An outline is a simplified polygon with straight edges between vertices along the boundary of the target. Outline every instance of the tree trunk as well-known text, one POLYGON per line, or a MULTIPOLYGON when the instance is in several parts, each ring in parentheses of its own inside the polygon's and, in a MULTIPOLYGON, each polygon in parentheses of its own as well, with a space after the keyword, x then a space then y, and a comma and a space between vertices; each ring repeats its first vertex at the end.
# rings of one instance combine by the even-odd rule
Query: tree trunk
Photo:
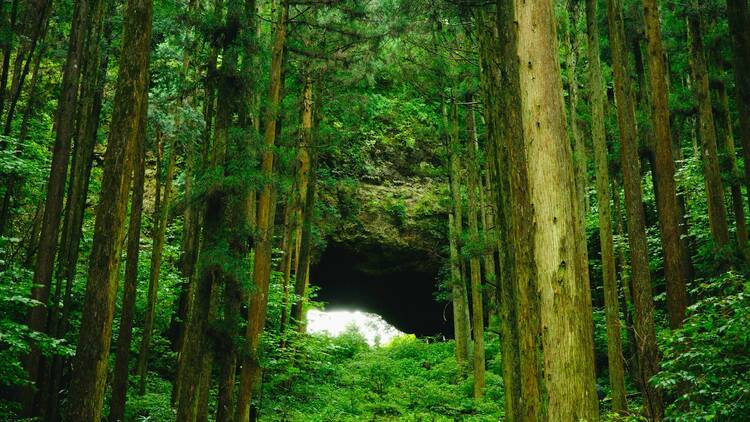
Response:
POLYGON ((747 261, 748 257, 748 232, 741 189, 741 177, 737 162, 734 138, 733 134, 732 121, 730 116, 726 88, 722 82, 716 90, 718 99, 719 113, 717 113, 718 127, 720 136, 723 140, 723 153, 726 157, 725 171, 729 177, 730 190, 732 201, 732 207, 735 219, 736 229, 736 238, 739 250, 741 254, 747 261))
POLYGON ((494 211, 488 204, 488 200, 491 196, 490 192, 493 189, 488 161, 485 161, 484 174, 480 176, 479 198, 481 222, 481 228, 483 235, 483 262, 485 278, 485 300, 489 308, 485 312, 488 318, 499 317, 496 268, 495 261, 495 255, 497 248, 495 243, 493 222, 495 218, 494 211))
POLYGON ((635 111, 633 100, 633 93, 626 70, 626 60, 624 44, 624 27, 622 15, 622 3, 618 0, 608 0, 608 17, 610 41, 612 49, 615 92, 621 148, 621 164, 623 173, 628 236, 631 258, 631 277, 634 312, 634 327, 637 334, 637 353, 639 365, 639 377, 637 381, 641 386, 644 405, 650 417, 659 420, 663 412, 663 404, 660 393, 648 381, 659 370, 659 362, 654 323, 654 306, 649 268, 641 185, 640 164, 637 151, 635 111))
POLYGON ((169 144, 169 156, 166 169, 166 174, 163 174, 163 145, 160 132, 157 128, 157 174, 155 204, 152 232, 152 249, 150 265, 148 294, 144 326, 138 359, 137 374, 139 378, 139 395, 145 394, 145 388, 147 372, 147 361, 155 316, 158 287, 168 215, 171 197, 172 180, 174 175, 176 153, 172 140, 169 144))
MULTIPOLYGON (((181 390, 183 386, 194 384, 198 382, 196 377, 200 377, 200 368, 195 367, 201 363, 200 357, 191 356, 189 369, 186 357, 188 350, 192 353, 200 353, 202 345, 189 336, 199 335, 200 340, 204 335, 205 325, 197 327, 191 327, 193 318, 207 318, 210 305, 207 298, 198 299, 199 291, 210 295, 211 288, 200 284, 211 283, 205 280, 203 271, 192 275, 188 288, 191 294, 188 298, 186 314, 179 345, 177 375, 172 392, 172 401, 173 405, 178 403, 182 396, 181 390), (199 304, 204 308, 198 309, 199 304)), ((207 66, 207 75, 204 87, 204 94, 203 113, 206 124, 202 137, 201 156, 201 163, 204 167, 209 165, 209 153, 211 149, 212 130, 215 112, 214 106, 216 94, 215 85, 213 78, 216 72, 217 50, 214 46, 210 51, 207 66)), ((197 242, 195 259, 200 260, 200 251, 203 247, 206 240, 210 238, 205 232, 207 205, 212 198, 208 197, 198 208, 196 215, 197 242)), ((194 412, 193 403, 188 403, 185 412, 194 412)), ((189 399, 195 399, 194 395, 189 395, 189 399)))
MULTIPOLYGON (((472 329, 474 340, 473 370, 474 374, 473 392, 474 398, 481 398, 484 394, 486 384, 485 375, 484 326, 484 318, 483 303, 484 295, 481 274, 481 266, 479 257, 476 253, 476 249, 480 242, 477 203, 478 203, 477 192, 480 186, 477 156, 476 122, 473 108, 469 105, 467 121, 467 160, 466 165, 468 177, 467 189, 469 238, 472 244, 472 249, 470 259, 470 266, 472 305, 472 329)), ((474 100, 470 94, 467 98, 467 103, 471 104, 474 100)), ((454 101, 452 113, 457 113, 456 106, 454 101)))
MULTIPOLYGON (((744 162, 750 163, 750 53, 750 14, 747 0, 727 0, 727 13, 729 28, 732 40, 732 50, 736 96, 736 103, 739 120, 739 137, 741 141, 744 162)), ((745 166, 745 182, 748 189, 748 196, 750 196, 750 166, 745 166)))
MULTIPOLYGON (((686 284, 688 278, 683 263, 685 251, 681 242, 679 225, 680 213, 676 195, 675 170, 673 158, 668 103, 668 89, 665 76, 668 71, 665 61, 661 38, 658 6, 655 0, 643 0, 647 42, 649 79, 651 91, 652 107, 651 119, 654 130, 655 144, 655 171, 657 203, 661 240, 664 257, 665 280, 667 293, 667 307, 671 328, 679 327, 684 319, 687 302, 686 284)), ((658 420, 662 413, 659 409, 653 408, 656 413, 651 415, 658 420)))
MULTIPOLYGON (((5 123, 3 134, 9 136, 11 132, 16 107, 20 98, 24 83, 29 72, 39 43, 45 36, 48 25, 48 20, 51 9, 51 0, 35 0, 27 3, 24 20, 24 27, 19 31, 21 33, 19 46, 16 53, 13 76, 11 85, 8 109, 6 114, 5 123)), ((3 108, 0 105, 0 116, 3 108)))
POLYGON ((303 97, 302 128, 298 153, 298 165, 299 169, 298 182, 300 196, 304 193, 304 198, 300 197, 304 204, 301 211, 301 226, 299 256, 299 265, 296 275, 294 292, 298 299, 292 306, 291 317, 301 333, 305 327, 304 314, 305 295, 309 284, 307 269, 309 265, 311 256, 312 226, 314 214, 315 192, 315 169, 313 163, 314 134, 313 130, 314 108, 313 78, 308 74, 305 78, 303 97))
POLYGON ((604 110, 605 94, 600 62, 599 31, 597 13, 597 0, 586 0, 586 16, 588 47, 589 77, 591 110, 591 130, 595 156, 597 197, 599 216, 599 230, 602 264, 607 335, 608 367, 610 386, 612 394, 612 411, 619 413, 627 412, 627 405, 624 375, 624 367, 619 312, 618 293, 615 264, 613 234, 612 230, 611 195, 609 177, 609 166, 607 144, 604 124, 605 120, 604 110))
POLYGON ((116 348, 116 354, 112 388, 112 395, 108 420, 115 422, 124 422, 125 407, 127 395, 131 342, 138 280, 138 264, 140 248, 141 229, 145 175, 145 147, 146 125, 146 115, 144 111, 141 115, 140 135, 138 140, 136 160, 133 170, 133 190, 131 198, 130 220, 128 231, 127 257, 124 286, 121 308, 120 325, 116 348))
POLYGON ((536 280, 540 295, 540 311, 544 360, 544 389, 543 412, 548 420, 598 420, 598 401, 596 393, 593 348, 593 324, 586 251, 580 237, 583 233, 576 194, 571 148, 567 142, 559 142, 567 137, 553 8, 550 1, 525 2, 516 0, 517 48, 521 89, 520 102, 526 157, 517 164, 523 164, 528 175, 528 187, 534 221, 532 237, 534 244, 533 264, 536 268, 536 280))
POLYGON ((244 421, 248 419, 253 387, 260 381, 260 371, 257 353, 261 333, 265 324, 270 276, 273 222, 272 217, 275 210, 272 193, 273 187, 270 181, 273 175, 273 166, 274 160, 273 147, 276 140, 282 94, 283 76, 283 60, 286 42, 288 7, 287 0, 281 0, 276 21, 275 36, 273 48, 268 103, 265 120, 266 125, 265 130, 261 169, 264 182, 258 204, 258 209, 253 274, 255 289, 251 294, 248 309, 248 321, 242 362, 241 377, 235 413, 235 421, 244 421))
MULTIPOLYGON (((708 71, 703 42, 701 12, 697 2, 693 1, 691 5, 692 11, 688 14, 687 25, 691 57, 690 61, 692 77, 692 85, 698 108, 698 128, 701 144, 709 219, 713 241, 716 248, 720 251, 728 246, 729 242, 729 233, 726 208, 719 163, 716 136, 716 131, 711 100, 708 71)), ((718 258, 726 264, 726 260, 721 252, 718 258)))
MULTIPOLYGON (((39 74, 41 59, 45 56, 47 45, 46 38, 40 40, 42 44, 35 55, 31 79, 28 94, 28 99, 25 105, 20 125, 18 137, 15 147, 15 152, 18 157, 23 153, 23 147, 28 136, 29 123, 31 118, 36 114, 45 102, 48 96, 48 92, 38 92, 40 73, 39 74)), ((17 189, 20 178, 18 174, 9 174, 5 183, 5 190, 0 207, 0 235, 4 235, 4 229, 9 227, 11 214, 11 205, 12 197, 17 189)), ((27 256, 29 251, 34 250, 35 245, 30 245, 37 242, 37 236, 33 235, 28 243, 27 256)), ((49 19, 46 19, 45 25, 49 25, 49 19)), ((32 230, 32 233, 37 233, 39 230, 32 230)), ((45 27, 44 32, 45 36, 47 32, 45 27)), ((31 265, 24 265, 27 267, 31 265)))
POLYGON ((466 284, 461 267, 462 260, 459 243, 463 232, 460 170, 460 149, 458 141, 458 128, 452 110, 450 119, 446 104, 443 108, 445 130, 448 143, 449 155, 450 188, 452 199, 452 207, 453 219, 449 221, 449 234, 451 243, 451 281, 452 299, 454 318, 454 334, 456 345, 456 358, 459 367, 464 373, 469 366, 469 357, 471 329, 469 314, 468 294, 466 290, 466 284))
POLYGON ((152 7, 152 0, 129 0, 125 12, 121 59, 107 149, 99 204, 97 208, 93 242, 79 338, 74 360, 69 399, 68 420, 98 421, 101 417, 107 373, 115 299, 119 275, 118 271, 132 164, 132 158, 140 133, 139 128, 144 107, 143 102, 147 101, 152 7))
MULTIPOLYGON (((74 7, 73 18, 66 61, 63 71, 63 77, 56 115, 56 134, 45 202, 45 209, 33 277, 32 299, 39 301, 44 306, 35 306, 29 311, 28 326, 31 331, 47 332, 47 305, 49 296, 61 218, 72 136, 75 129, 75 113, 77 104, 80 70, 84 55, 84 45, 86 34, 95 22, 96 16, 97 4, 104 0, 76 0, 74 7)), ((31 380, 37 380, 39 369, 40 352, 36 345, 32 343, 30 353, 26 360, 26 369, 31 380)), ((33 408, 33 393, 28 391, 25 401, 27 410, 33 408)))
POLYGON ((510 140, 520 137, 520 125, 512 119, 517 116, 517 103, 510 100, 516 96, 518 85, 517 61, 510 60, 515 46, 515 33, 510 30, 509 23, 513 17, 513 2, 508 0, 497 3, 495 10, 480 12, 481 25, 484 29, 479 31, 481 75, 488 143, 487 148, 488 162, 495 184, 490 197, 496 208, 495 216, 496 238, 499 255, 498 293, 501 339, 501 349, 505 390, 505 414, 508 422, 522 421, 520 348, 515 270, 515 250, 511 235, 511 168, 508 161, 510 140))
POLYGON ((577 109, 578 97, 577 65, 579 54, 579 37, 577 29, 580 13, 580 8, 575 0, 567 3, 568 15, 567 27, 564 35, 567 52, 566 69, 568 84, 568 109, 570 136, 573 149, 573 159, 576 188, 576 195, 580 204, 580 211, 582 221, 589 208, 589 201, 587 189, 587 182, 588 173, 587 166, 588 162, 585 141, 579 130, 577 109))
MULTIPOLYGON (((7 21, 8 34, 3 34, 2 41, 4 41, 0 46, 2 48, 3 54, 2 68, 0 71, 0 116, 4 107, 10 63, 10 58, 12 54, 13 46, 13 36, 16 31, 16 24, 18 8, 18 0, 12 0, 10 14, 7 21)), ((5 21, 5 17, 2 15, 2 21, 5 21)), ((0 233, 4 228, 5 227, 0 227, 0 233)), ((2 11, 6 10, 3 6, 2 11)))

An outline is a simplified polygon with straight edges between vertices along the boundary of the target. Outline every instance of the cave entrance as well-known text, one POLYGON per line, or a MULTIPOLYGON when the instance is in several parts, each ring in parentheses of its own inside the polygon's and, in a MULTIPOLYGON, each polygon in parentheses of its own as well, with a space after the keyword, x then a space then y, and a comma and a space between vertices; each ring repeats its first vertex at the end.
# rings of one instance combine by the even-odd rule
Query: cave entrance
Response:
POLYGON ((419 336, 452 336, 452 325, 450 310, 434 298, 437 290, 439 263, 435 257, 425 252, 403 248, 395 248, 380 244, 347 244, 331 242, 311 270, 311 279, 318 288, 317 300, 326 303, 326 310, 359 310, 377 314, 401 331, 419 336))

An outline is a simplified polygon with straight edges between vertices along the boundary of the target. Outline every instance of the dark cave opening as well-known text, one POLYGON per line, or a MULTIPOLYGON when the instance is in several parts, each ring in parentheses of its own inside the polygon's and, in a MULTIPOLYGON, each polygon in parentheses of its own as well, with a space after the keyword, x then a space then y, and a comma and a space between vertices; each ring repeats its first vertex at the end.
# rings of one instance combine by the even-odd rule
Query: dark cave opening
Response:
POLYGON ((436 300, 434 294, 437 289, 439 264, 436 258, 424 252, 400 248, 396 249, 378 244, 363 245, 355 244, 329 243, 318 262, 311 270, 311 281, 318 287, 317 300, 326 303, 326 310, 344 309, 365 311, 378 314, 401 331, 422 337, 443 335, 452 336, 452 310, 436 300))

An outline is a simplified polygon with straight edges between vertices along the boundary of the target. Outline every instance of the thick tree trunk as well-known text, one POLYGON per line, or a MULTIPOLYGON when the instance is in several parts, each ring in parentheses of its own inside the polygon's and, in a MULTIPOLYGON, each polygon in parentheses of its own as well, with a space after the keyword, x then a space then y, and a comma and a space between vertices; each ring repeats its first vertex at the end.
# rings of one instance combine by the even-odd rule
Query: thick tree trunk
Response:
POLYGON ((68 419, 94 421, 100 420, 106 382, 113 315, 119 274, 118 270, 124 232, 123 228, 131 176, 132 158, 138 141, 143 102, 147 101, 152 9, 152 0, 129 0, 126 7, 119 74, 109 135, 99 204, 97 208, 93 242, 79 338, 74 360, 69 399, 68 419))
MULTIPOLYGON (((486 384, 485 377, 484 316, 483 303, 484 297, 480 259, 476 252, 476 248, 480 241, 479 232, 479 219, 477 207, 478 199, 478 190, 480 186, 477 156, 476 122, 473 108, 469 107, 467 121, 467 180, 468 199, 467 210, 468 214, 469 238, 473 247, 470 258, 470 280, 472 300, 472 330, 474 341, 473 368, 474 377, 473 390, 473 397, 478 398, 483 397, 486 384)), ((470 94, 467 98, 468 105, 474 101, 470 94)), ((452 113, 458 112, 454 102, 452 113)))
POLYGON ((520 126, 511 120, 518 115, 513 112, 515 103, 509 100, 515 96, 517 86, 517 72, 512 71, 517 62, 504 59, 513 54, 515 35, 508 24, 513 15, 512 1, 498 2, 495 10, 482 12, 479 16, 483 30, 479 31, 481 75, 481 82, 484 93, 484 105, 488 139, 487 152, 489 168, 495 182, 490 197, 495 206, 495 230, 499 255, 499 267, 497 291, 500 321, 502 362, 505 391, 505 414, 508 422, 521 421, 521 376, 519 348, 519 326, 516 315, 517 311, 514 245, 511 239, 511 214, 510 167, 508 161, 510 140, 520 134, 520 126))
POLYGON ((602 262, 602 275, 604 286, 605 314, 606 320, 609 382, 612 394, 612 411, 620 413, 627 411, 627 405, 624 375, 624 367, 619 313, 618 292, 616 276, 612 223, 611 200, 607 143, 604 124, 605 120, 604 110, 605 94, 600 62, 599 33, 597 11, 597 0, 586 0, 586 19, 588 46, 589 80, 591 111, 591 130, 594 149, 596 168, 597 206, 599 213, 599 232, 602 262))
POLYGON ((138 280, 138 264, 140 248, 141 229, 145 175, 145 157, 146 113, 143 112, 137 149, 137 153, 133 169, 133 179, 127 249, 127 258, 125 272, 124 287, 121 308, 120 327, 116 345, 116 353, 109 418, 107 419, 114 422, 124 422, 125 407, 127 395, 131 342, 138 280))
POLYGON ((593 324, 586 251, 580 238, 583 234, 575 191, 575 183, 571 148, 567 142, 559 142, 567 137, 553 8, 550 1, 525 2, 516 0, 517 40, 521 94, 520 101, 525 148, 525 160, 518 160, 527 170, 529 197, 534 206, 531 212, 535 223, 532 234, 534 245, 533 260, 537 276, 536 280, 540 298, 540 314, 544 360, 544 399, 542 403, 543 414, 547 420, 598 420, 598 401, 596 392, 593 347, 593 324))
POLYGON ((271 179, 273 175, 274 159, 273 148, 276 141, 282 95, 283 76, 283 62, 287 31, 288 4, 286 0, 281 0, 276 21, 275 36, 273 48, 268 103, 265 120, 266 125, 265 130, 261 169, 264 182, 258 203, 258 209, 253 274, 253 281, 255 289, 251 294, 248 309, 248 321, 242 363, 240 384, 238 392, 235 416, 236 421, 248 420, 253 388, 260 381, 260 371, 257 354, 260 336, 265 325, 271 266, 271 258, 273 222, 272 217, 275 212, 275 204, 273 200, 271 179))
POLYGON ((618 0, 608 0, 608 17, 610 41, 612 48, 614 80, 621 148, 621 163, 623 173, 628 236, 631 258, 631 277, 634 312, 634 327, 637 334, 637 354, 639 365, 639 376, 637 381, 642 389, 644 405, 651 417, 658 420, 663 412, 663 404, 660 393, 648 381, 658 371, 659 362, 654 323, 654 306, 649 268, 645 228, 645 219, 642 199, 640 165, 637 150, 635 111, 633 101, 633 93, 626 70, 626 60, 624 44, 624 28, 622 14, 622 3, 618 0))
MULTIPOLYGON (((655 171, 657 203, 661 240, 664 257, 665 280, 667 293, 667 307, 671 328, 681 326, 687 304, 687 290, 686 286, 688 275, 683 264, 685 251, 680 240, 680 212, 676 195, 675 170, 673 158, 668 103, 668 89, 665 76, 668 71, 665 61, 661 38, 658 6, 656 0, 643 0, 647 42, 649 79, 650 83, 652 104, 651 117, 655 139, 655 171)), ((662 412, 653 407, 653 417, 659 419, 662 412)))
MULTIPOLYGON (((59 232, 72 136, 75 130, 76 114, 80 71, 84 56, 84 47, 86 34, 95 22, 97 5, 104 0, 79 0, 75 2, 68 50, 56 115, 56 134, 45 202, 45 208, 33 277, 32 298, 44 305, 31 308, 28 318, 28 327, 34 331, 47 332, 47 308, 59 232)), ((36 380, 38 376, 40 356, 39 349, 32 343, 32 349, 26 360, 26 369, 31 380, 36 380)), ((33 393, 29 391, 24 402, 28 411, 33 407, 33 393)))
MULTIPOLYGON (((726 248, 729 243, 729 233, 726 206, 719 164, 715 125, 710 92, 708 70, 702 35, 702 21, 698 4, 694 0, 691 5, 692 11, 688 14, 687 25, 691 57, 690 61, 692 77, 692 85, 698 108, 698 130, 701 144, 709 219, 713 241, 716 248, 720 250, 726 248)), ((727 262, 720 257, 721 261, 727 262)))
MULTIPOLYGON (((210 305, 208 298, 198 298, 199 294, 211 294, 210 281, 206 281, 204 271, 193 275, 188 281, 191 294, 188 298, 186 314, 179 345, 177 375, 172 392, 172 404, 178 404, 178 413, 180 408, 179 402, 183 396, 181 390, 183 386, 190 385, 193 392, 201 370, 197 365, 201 364, 200 356, 191 356, 187 359, 188 353, 201 353, 202 347, 201 343, 206 325, 195 327, 190 326, 194 318, 207 318, 210 305), (195 335, 199 335, 199 342, 194 341, 195 335)), ((204 96, 203 113, 206 126, 202 136, 201 163, 204 167, 209 165, 209 154, 211 147, 212 130, 215 114, 215 106, 216 91, 213 79, 216 72, 217 50, 214 46, 210 51, 207 66, 207 76, 204 88, 204 96)), ((197 247, 195 259, 200 260, 200 251, 204 246, 207 239, 214 239, 205 232, 205 226, 208 207, 212 198, 208 197, 205 204, 201 203, 197 212, 197 247)), ((188 403, 183 410, 194 416, 194 403, 188 403)), ((193 394, 187 397, 191 400, 195 398, 193 394)), ((199 323, 204 324, 202 319, 199 323)))

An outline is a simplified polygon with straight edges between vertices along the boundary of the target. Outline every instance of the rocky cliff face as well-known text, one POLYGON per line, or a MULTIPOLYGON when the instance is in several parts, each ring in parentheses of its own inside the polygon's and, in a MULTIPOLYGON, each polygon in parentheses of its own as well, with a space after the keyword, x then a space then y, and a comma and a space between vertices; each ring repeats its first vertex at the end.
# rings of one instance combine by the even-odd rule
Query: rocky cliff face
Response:
POLYGON ((361 264, 363 272, 393 271, 405 266, 415 269, 434 271, 440 264, 439 255, 446 238, 447 206, 446 202, 448 185, 435 166, 437 159, 434 155, 415 149, 404 155, 376 145, 371 154, 370 170, 353 182, 336 184, 335 189, 323 192, 322 200, 339 210, 336 221, 329 221, 327 242, 338 244, 355 250, 372 258, 361 264))

